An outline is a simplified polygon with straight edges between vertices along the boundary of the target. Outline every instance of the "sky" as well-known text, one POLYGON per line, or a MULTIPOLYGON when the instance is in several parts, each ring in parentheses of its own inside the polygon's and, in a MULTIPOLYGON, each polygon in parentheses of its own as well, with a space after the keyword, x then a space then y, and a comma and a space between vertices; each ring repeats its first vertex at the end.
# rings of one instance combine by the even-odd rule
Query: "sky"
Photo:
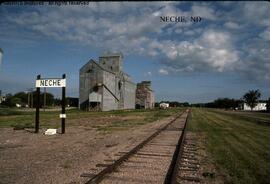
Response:
MULTIPOLYGON (((157 101, 166 100, 173 100, 181 102, 200 103, 212 101, 218 98, 226 97, 240 99, 248 90, 259 89, 262 94, 262 99, 269 99, 270 92, 270 2, 112 2, 108 3, 102 2, 89 2, 89 5, 47 5, 0 5, 0 47, 3 51, 2 62, 0 70, 0 89, 4 93, 14 93, 34 88, 36 76, 40 73, 42 77, 61 77, 64 72, 67 76, 67 96, 78 97, 79 93, 79 69, 91 59, 98 60, 98 57, 107 52, 121 52, 124 56, 124 71, 130 75, 133 81, 137 83, 143 80, 151 80, 157 101), (164 22, 159 18, 164 16, 171 17, 185 17, 186 22, 164 22), (190 16, 202 18, 198 23, 190 21, 190 16)), ((54 88, 46 90, 60 97, 61 90, 54 88)))

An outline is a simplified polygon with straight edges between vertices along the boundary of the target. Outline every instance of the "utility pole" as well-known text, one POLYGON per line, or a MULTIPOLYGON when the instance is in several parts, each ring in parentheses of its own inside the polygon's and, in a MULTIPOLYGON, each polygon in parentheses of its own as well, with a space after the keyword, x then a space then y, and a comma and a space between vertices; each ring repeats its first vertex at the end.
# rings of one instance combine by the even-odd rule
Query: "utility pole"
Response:
POLYGON ((33 108, 33 90, 30 94, 31 98, 31 108, 33 108))
MULTIPOLYGON (((40 100, 40 87, 36 87, 36 109, 35 124, 35 133, 38 133, 39 131, 39 116, 40 100)), ((40 80, 41 76, 42 75, 38 75, 37 78, 37 80, 40 80)))
POLYGON ((28 108, 30 108, 30 91, 28 91, 28 108))
MULTIPOLYGON (((61 101, 62 108, 61 112, 63 117, 61 119, 62 135, 63 134, 65 133, 65 120, 66 116, 65 112, 66 100, 65 94, 66 96, 66 87, 62 87, 62 103, 61 101)), ((64 73, 62 77, 64 79, 66 79, 66 75, 64 73)))
POLYGON ((45 112, 46 102, 46 88, 44 88, 44 105, 43 109, 45 112))
POLYGON ((27 90, 28 94, 28 104, 29 108, 32 108, 33 106, 33 88, 30 88, 27 90))

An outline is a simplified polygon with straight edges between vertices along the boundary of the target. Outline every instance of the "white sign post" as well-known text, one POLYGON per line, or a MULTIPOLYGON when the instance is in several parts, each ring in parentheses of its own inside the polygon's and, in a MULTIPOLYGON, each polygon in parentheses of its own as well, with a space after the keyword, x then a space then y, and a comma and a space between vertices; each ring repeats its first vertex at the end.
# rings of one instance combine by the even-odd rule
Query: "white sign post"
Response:
POLYGON ((66 76, 67 75, 63 74, 62 78, 43 78, 42 80, 40 75, 38 75, 36 81, 37 95, 36 106, 36 115, 35 128, 35 132, 38 133, 39 131, 39 117, 40 99, 40 88, 45 87, 43 88, 52 87, 61 87, 62 89, 62 104, 61 102, 62 110, 60 116, 61 120, 62 134, 66 133, 65 132, 65 121, 66 117, 65 110, 65 102, 66 80, 66 76))

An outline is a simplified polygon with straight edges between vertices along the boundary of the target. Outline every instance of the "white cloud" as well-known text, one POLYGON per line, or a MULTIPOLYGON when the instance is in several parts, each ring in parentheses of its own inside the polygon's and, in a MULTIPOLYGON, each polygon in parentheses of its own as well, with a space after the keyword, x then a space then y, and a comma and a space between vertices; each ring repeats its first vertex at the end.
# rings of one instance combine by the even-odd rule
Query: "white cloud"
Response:
POLYGON ((233 46, 234 45, 231 40, 230 37, 231 37, 229 33, 227 32, 221 32, 212 30, 208 30, 204 32, 202 36, 197 43, 203 48, 203 53, 201 54, 205 56, 204 60, 219 71, 223 71, 224 69, 229 68, 236 62, 237 62, 239 58, 237 52, 233 46))
POLYGON ((216 18, 215 11, 211 8, 206 6, 200 5, 193 5, 191 9, 192 9, 192 15, 195 16, 202 16, 200 17, 205 18, 211 20, 216 20, 216 18))
POLYGON ((205 30, 203 34, 199 40, 200 44, 201 44, 207 47, 220 48, 222 48, 227 47, 231 45, 230 40, 230 36, 228 32, 214 31, 216 30, 211 29, 209 30, 205 30))
MULTIPOLYGON (((19 31, 22 28, 35 32, 33 34, 45 36, 51 39, 67 41, 96 50, 120 51, 127 55, 141 55, 154 57, 155 60, 160 60, 166 69, 162 68, 158 72, 167 75, 172 71, 179 72, 196 72, 215 71, 222 72, 230 70, 238 72, 258 71, 253 73, 257 75, 261 71, 266 75, 265 69, 253 63, 261 62, 264 67, 268 68, 266 60, 269 56, 262 51, 270 46, 263 42, 269 41, 270 35, 270 24, 269 3, 264 2, 252 3, 254 2, 239 3, 238 6, 232 6, 228 3, 219 3, 223 6, 230 6, 232 10, 225 11, 216 7, 214 3, 198 3, 186 4, 182 2, 160 2, 156 3, 136 2, 115 2, 109 3, 97 2, 92 2, 87 6, 64 6, 60 7, 54 6, 39 8, 34 8, 30 11, 25 11, 18 13, 11 13, 4 16, 0 23, 5 21, 5 25, 17 27, 19 31), (203 19, 203 24, 174 24, 160 23, 159 16, 171 16, 201 16, 203 19), (258 37, 263 44, 248 43, 250 34, 254 38, 258 37), (259 31, 255 33, 246 30, 257 25, 259 31), (181 6, 182 4, 191 6, 187 10, 181 6), (241 42, 237 43, 238 38, 241 42)), ((4 28, 0 32, 1 40, 6 39, 3 36, 7 30, 6 26, 1 26, 4 28)))
POLYGON ((150 71, 147 72, 143 75, 147 77, 148 77, 152 76, 152 72, 150 71))
POLYGON ((243 6, 243 10, 244 14, 241 16, 244 16, 252 22, 256 24, 260 24, 260 21, 264 19, 265 18, 270 16, 269 13, 269 4, 270 3, 261 1, 262 2, 254 2, 244 3, 243 6))
POLYGON ((195 33, 196 35, 195 31, 191 30, 187 30, 189 31, 185 31, 184 34, 190 36, 194 35, 195 33))
POLYGON ((149 45, 151 50, 153 51, 159 52, 167 58, 166 62, 164 62, 167 66, 172 67, 174 71, 184 72, 183 71, 189 72, 194 71, 205 71, 211 69, 221 72, 225 70, 232 70, 235 65, 239 60, 239 56, 237 51, 234 47, 233 41, 230 39, 231 35, 227 32, 219 31, 211 29, 210 30, 206 29, 200 37, 194 40, 193 42, 189 41, 182 41, 178 42, 170 41, 159 41, 155 40, 149 45))
POLYGON ((266 41, 270 41, 270 26, 269 29, 267 29, 261 33, 260 32, 259 36, 266 41))
POLYGON ((177 28, 176 30, 175 28, 175 33, 179 34, 182 33, 183 30, 179 28, 177 28))
POLYGON ((253 80, 260 80, 258 81, 264 80, 268 80, 269 82, 270 76, 269 72, 270 68, 270 57, 269 53, 270 53, 269 41, 265 40, 261 38, 254 38, 248 43, 246 48, 244 48, 244 53, 245 51, 246 56, 241 62, 238 68, 238 72, 239 70, 245 77, 250 79, 253 80))
POLYGON ((161 68, 161 70, 160 68, 158 72, 160 73, 158 74, 164 75, 168 75, 169 73, 166 69, 161 68))
POLYGON ((233 22, 229 21, 231 22, 227 22, 223 25, 226 27, 232 29, 239 29, 240 27, 240 25, 235 22, 233 22))

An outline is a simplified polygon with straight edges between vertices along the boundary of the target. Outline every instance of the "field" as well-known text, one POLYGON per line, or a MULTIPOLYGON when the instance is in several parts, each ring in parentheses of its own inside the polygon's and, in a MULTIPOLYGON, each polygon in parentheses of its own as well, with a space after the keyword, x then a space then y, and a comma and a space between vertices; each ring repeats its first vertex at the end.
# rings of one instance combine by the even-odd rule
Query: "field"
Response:
MULTIPOLYGON (((0 170, 0 178, 2 178, 4 183, 50 183, 77 182, 80 178, 80 174, 90 169, 94 168, 96 164, 108 159, 113 159, 115 154, 122 150, 129 149, 149 135, 153 131, 168 121, 170 117, 184 110, 183 108, 173 108, 165 110, 156 109, 150 110, 138 110, 99 112, 86 112, 73 109, 67 111, 66 135, 58 134, 54 136, 46 136, 42 133, 48 128, 59 128, 60 124, 59 111, 45 112, 41 111, 40 118, 41 130, 39 134, 35 134, 27 130, 33 130, 35 117, 35 112, 25 112, 14 109, 0 109, 0 152, 1 156, 0 163, 3 167, 0 170), (60 177, 53 177, 56 175, 60 177)), ((209 177, 207 183, 260 184, 266 184, 270 183, 270 123, 270 114, 253 112, 241 112, 199 108, 193 108, 191 118, 188 125, 188 130, 197 135, 206 149, 207 155, 206 164, 203 165, 207 167, 205 171, 210 171, 211 177, 209 177)))
POLYGON ((270 125, 257 123, 260 121, 270 122, 270 115, 265 113, 236 112, 210 109, 196 108, 192 108, 192 118, 188 126, 189 130, 201 136, 205 142, 207 150, 217 170, 216 174, 223 177, 226 183, 243 183, 265 184, 270 183, 270 125))
MULTIPOLYGON (((179 111, 179 108, 173 108, 169 110, 154 109, 152 110, 130 110, 122 111, 124 110, 119 110, 104 112, 89 112, 77 110, 75 109, 66 111, 67 117, 67 121, 66 126, 77 126, 79 125, 98 129, 98 130, 106 132, 116 130, 125 129, 150 123, 162 118, 167 117, 179 111), (89 123, 89 121, 98 123, 89 123)), ((25 112, 12 109, 8 109, 0 108, 0 128, 7 127, 13 127, 16 129, 30 128, 34 128, 35 116, 35 112, 25 112)), ((59 116, 60 112, 55 111, 49 112, 45 112, 41 110, 40 113, 40 124, 41 128, 60 128, 60 120, 59 116)))

